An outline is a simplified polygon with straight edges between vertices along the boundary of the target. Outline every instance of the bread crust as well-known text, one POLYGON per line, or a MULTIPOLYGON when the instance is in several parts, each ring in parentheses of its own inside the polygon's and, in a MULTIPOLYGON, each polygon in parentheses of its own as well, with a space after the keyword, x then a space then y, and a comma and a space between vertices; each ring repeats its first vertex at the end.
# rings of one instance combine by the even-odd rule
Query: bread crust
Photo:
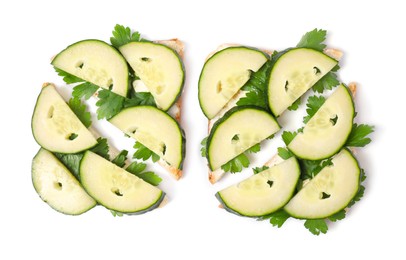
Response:
MULTIPOLYGON (((154 41, 155 43, 162 44, 172 49, 178 53, 179 56, 183 61, 184 57, 184 43, 178 39, 176 38, 172 38, 174 39, 164 40, 160 40, 154 41)), ((181 124, 182 106, 182 96, 180 96, 173 106, 169 109, 168 113, 177 120, 179 124, 181 124)), ((177 180, 181 178, 183 174, 183 170, 179 169, 168 164, 165 160, 161 159, 158 162, 159 166, 160 165, 168 172, 177 180)))

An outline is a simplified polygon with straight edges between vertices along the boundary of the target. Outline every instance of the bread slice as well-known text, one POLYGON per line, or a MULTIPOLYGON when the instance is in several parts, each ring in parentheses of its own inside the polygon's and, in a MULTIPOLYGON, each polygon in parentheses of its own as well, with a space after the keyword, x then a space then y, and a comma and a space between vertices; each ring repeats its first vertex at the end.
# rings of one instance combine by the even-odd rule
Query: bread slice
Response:
MULTIPOLYGON (((216 121, 222 117, 227 111, 236 106, 239 99, 245 96, 247 92, 242 90, 239 90, 213 119, 208 120, 208 133, 210 133, 211 129, 216 121)), ((209 181, 213 184, 217 182, 218 180, 222 178, 225 173, 221 168, 211 171, 209 169, 208 175, 209 181)), ((344 54, 340 50, 332 48, 326 48, 324 51, 325 54, 337 60, 340 60, 344 54)), ((222 44, 214 51, 207 56, 206 60, 216 53, 228 47, 237 46, 241 46, 237 44, 222 44)), ((266 166, 273 165, 277 162, 281 159, 277 160, 277 156, 265 164, 266 166), (274 159, 276 162, 272 162, 274 159)), ((272 56, 273 51, 269 50, 260 50, 272 56)), ((350 83, 349 87, 352 92, 351 87, 353 83, 350 83)), ((354 89, 357 87, 354 85, 354 89)), ((355 95, 355 90, 354 93, 355 95)))

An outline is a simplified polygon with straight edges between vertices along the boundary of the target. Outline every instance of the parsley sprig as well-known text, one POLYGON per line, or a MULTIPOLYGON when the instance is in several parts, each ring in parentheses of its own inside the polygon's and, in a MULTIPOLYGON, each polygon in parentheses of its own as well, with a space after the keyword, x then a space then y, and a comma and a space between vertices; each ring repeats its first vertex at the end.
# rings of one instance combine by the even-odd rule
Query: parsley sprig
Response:
POLYGON ((118 48, 130 42, 133 42, 148 41, 142 38, 141 39, 141 34, 137 31, 133 31, 128 27, 126 27, 122 25, 117 24, 112 32, 113 36, 110 39, 111 44, 115 47, 118 48))
POLYGON ((370 143, 371 142, 371 138, 367 136, 374 132, 374 126, 363 124, 358 125, 357 123, 354 123, 350 134, 346 142, 346 146, 351 147, 363 147, 370 143))
POLYGON ((91 123, 92 123, 91 118, 91 114, 85 109, 87 108, 85 104, 82 103, 80 99, 76 98, 71 98, 68 103, 69 107, 83 124, 86 128, 90 127, 91 123))
POLYGON ((268 110, 266 91, 266 83, 270 68, 270 63, 268 60, 258 71, 254 72, 252 71, 250 79, 249 79, 240 90, 247 91, 246 96, 241 98, 237 102, 238 106, 248 105, 252 105, 260 107, 268 110))
POLYGON ((149 159, 150 158, 151 158, 153 162, 157 162, 160 158, 160 156, 145 146, 141 143, 137 141, 134 146, 134 147, 136 150, 134 154, 133 153, 133 158, 140 159, 144 161, 149 159))
POLYGON ((87 100, 91 98, 96 92, 99 100, 95 103, 98 108, 96 112, 98 119, 109 119, 119 113, 122 109, 134 106, 143 105, 148 105, 157 107, 155 101, 151 93, 147 92, 136 92, 131 89, 130 97, 124 97, 113 92, 109 90, 100 88, 92 83, 87 82, 68 73, 59 69, 55 68, 59 75, 63 77, 64 81, 69 84, 74 83, 81 83, 73 87, 72 97, 78 99, 83 99, 87 100))
POLYGON ((310 48, 321 52, 326 48, 326 44, 324 44, 327 35, 327 31, 325 30, 315 28, 315 29, 304 34, 299 42, 296 46, 296 47, 301 48, 310 48))
POLYGON ((321 106, 325 103, 326 99, 322 96, 312 96, 308 98, 307 103, 307 108, 306 110, 307 114, 303 119, 303 123, 305 124, 314 116, 321 106))
POLYGON ((221 166, 221 170, 222 169, 226 172, 234 173, 241 172, 244 168, 248 168, 250 164, 250 161, 247 155, 247 153, 255 153, 259 152, 261 148, 259 143, 253 146, 245 151, 246 152, 242 153, 225 164, 221 166))
POLYGON ((270 168, 267 166, 261 166, 263 167, 258 167, 252 168, 254 174, 257 174, 270 168))
MULTIPOLYGON (((151 185, 158 186, 159 184, 162 180, 160 176, 151 171, 145 171, 145 170, 147 166, 145 163, 134 161, 125 168, 125 170, 151 184, 151 185)), ((122 150, 112 161, 112 162, 123 169, 126 164, 126 163, 128 152, 127 150, 122 150)))
MULTIPOLYGON (((84 152, 80 152, 82 153, 70 154, 54 153, 54 154, 68 169, 78 180, 80 180, 80 176, 79 171, 80 163, 84 155, 84 152)), ((99 138, 98 137, 96 146, 95 146, 89 150, 107 159, 109 159, 109 147, 107 143, 107 139, 103 138, 99 138)))

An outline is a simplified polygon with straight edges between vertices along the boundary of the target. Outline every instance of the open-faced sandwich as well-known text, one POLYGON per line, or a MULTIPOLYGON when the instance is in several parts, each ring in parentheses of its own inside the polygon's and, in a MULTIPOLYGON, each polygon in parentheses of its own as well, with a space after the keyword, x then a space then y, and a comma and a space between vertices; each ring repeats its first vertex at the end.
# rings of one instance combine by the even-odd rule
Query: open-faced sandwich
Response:
POLYGON ((140 34, 127 27, 116 25, 109 43, 100 40, 90 39, 80 41, 72 44, 52 58, 51 64, 66 83, 73 87, 72 98, 67 102, 60 96, 54 84, 44 84, 35 108, 32 120, 33 135, 38 144, 42 147, 33 160, 32 175, 34 186, 40 197, 55 209, 66 214, 81 214, 97 204, 103 205, 115 214, 137 214, 149 211, 159 206, 165 197, 165 193, 156 187, 162 179, 152 171, 145 171, 147 164, 140 162, 130 162, 127 157, 128 151, 124 150, 120 152, 108 145, 106 139, 100 137, 97 130, 89 128, 91 123, 91 116, 82 102, 92 97, 96 98, 97 119, 105 119, 125 133, 135 144, 133 158, 144 161, 150 158, 153 162, 157 162, 177 180, 182 176, 182 168, 185 156, 185 135, 181 125, 181 97, 185 80, 185 70, 183 64, 183 43, 178 39, 151 41, 141 38, 140 34))
POLYGON ((354 122, 356 114, 353 99, 356 88, 355 83, 351 83, 349 87, 339 82, 336 75, 342 55, 341 51, 327 47, 324 43, 326 31, 316 29, 305 34, 296 47, 274 52, 264 51, 255 48, 235 45, 224 45, 208 57, 202 69, 199 82, 199 100, 202 111, 208 119, 208 136, 202 140, 202 154, 207 160, 210 182, 215 183, 227 172, 240 172, 250 164, 248 153, 256 153, 260 151, 262 142, 268 141, 276 135, 281 136, 287 147, 278 147, 278 154, 262 167, 254 168, 254 175, 240 182, 217 192, 216 196, 225 210, 239 215, 264 219, 271 219, 271 223, 280 227, 288 217, 306 219, 305 226, 314 234, 327 231, 326 219, 334 221, 345 217, 345 209, 351 206, 362 197, 364 187, 360 184, 366 177, 349 148, 366 146, 371 140, 366 136, 373 131, 373 127, 366 125, 359 125, 354 122), (312 90, 316 95, 308 97, 306 115, 303 120, 304 126, 294 132, 279 132, 285 127, 279 123, 286 110, 298 110, 303 95, 308 93, 312 90))

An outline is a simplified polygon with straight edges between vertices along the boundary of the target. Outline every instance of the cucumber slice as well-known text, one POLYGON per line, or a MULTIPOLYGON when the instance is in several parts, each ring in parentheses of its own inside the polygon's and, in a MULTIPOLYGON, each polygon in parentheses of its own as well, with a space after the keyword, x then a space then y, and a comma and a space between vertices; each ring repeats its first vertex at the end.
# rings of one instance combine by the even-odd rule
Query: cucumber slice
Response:
POLYGON ((356 194, 360 185, 360 169, 356 159, 353 156, 347 149, 343 149, 341 152, 334 156, 332 161, 333 165, 324 168, 296 194, 284 208, 287 213, 296 218, 315 219, 321 219, 332 215, 345 208, 350 202, 356 194))
POLYGON ((212 119, 228 102, 249 79, 252 71, 257 71, 267 61, 268 57, 265 53, 255 49, 241 46, 236 47, 229 47, 216 53, 207 60, 200 74, 198 92, 199 100, 202 111, 208 119, 212 119))
POLYGON ((159 109, 151 106, 137 106, 122 110, 121 112, 109 120, 110 122, 122 131, 139 142, 158 155, 172 166, 181 169, 185 153, 185 139, 182 130, 177 122, 171 116, 159 109))
POLYGON ((251 106, 239 106, 231 109, 220 119, 214 124, 207 141, 207 157, 210 169, 215 170, 256 144, 262 141, 277 132, 280 128, 273 116, 266 111, 257 107, 251 106))
POLYGON ((135 72, 135 73, 148 88, 155 100, 158 107, 166 111, 173 105, 181 94, 184 85, 185 73, 182 61, 176 52, 170 48, 164 45, 150 42, 131 42, 124 45, 119 48, 120 51, 135 72))
POLYGON ((32 179, 33 185, 40 198, 55 210, 62 213, 72 215, 78 215, 83 213, 94 207, 96 205, 96 201, 88 195, 77 180, 61 162, 50 152, 42 148, 41 148, 32 161, 32 179))
POLYGON ((121 54, 114 48, 103 41, 90 39, 77 42, 69 46, 54 57, 51 63, 55 67, 84 80, 92 83, 102 88, 109 89, 115 93, 125 97, 127 96, 128 88, 128 79, 129 73, 127 63, 121 54))
POLYGON ((299 132, 293 140, 289 143, 288 148, 298 157, 309 160, 318 160, 328 158, 335 154, 344 146, 353 126, 353 120, 355 111, 352 97, 348 89, 344 85, 340 85, 336 90, 319 109, 313 117, 308 121, 303 130, 303 132, 299 132))
POLYGON ((271 69, 268 85, 268 101, 270 109, 275 116, 279 116, 292 104, 320 79, 337 65, 338 61, 316 50, 305 48, 296 48, 294 49, 290 49, 276 57, 276 58, 271 69))
POLYGON ((37 101, 32 118, 32 129, 33 135, 38 144, 49 151, 61 153, 76 153, 90 148, 97 144, 97 141, 91 133, 76 116, 56 90, 54 84, 48 84, 47 86, 43 87, 37 101))
POLYGON ((231 212, 238 215, 253 217, 257 217, 266 215, 276 211, 285 205, 293 195, 300 175, 300 167, 295 157, 292 157, 287 160, 280 163, 268 169, 250 177, 239 183, 222 190, 217 193, 216 196, 227 211, 231 212))
POLYGON ((80 170, 81 182, 86 191, 100 204, 112 210, 124 213, 133 213, 140 214, 154 209, 159 206, 165 195, 161 190, 119 167, 100 156, 90 151, 86 151, 80 165, 80 170))

